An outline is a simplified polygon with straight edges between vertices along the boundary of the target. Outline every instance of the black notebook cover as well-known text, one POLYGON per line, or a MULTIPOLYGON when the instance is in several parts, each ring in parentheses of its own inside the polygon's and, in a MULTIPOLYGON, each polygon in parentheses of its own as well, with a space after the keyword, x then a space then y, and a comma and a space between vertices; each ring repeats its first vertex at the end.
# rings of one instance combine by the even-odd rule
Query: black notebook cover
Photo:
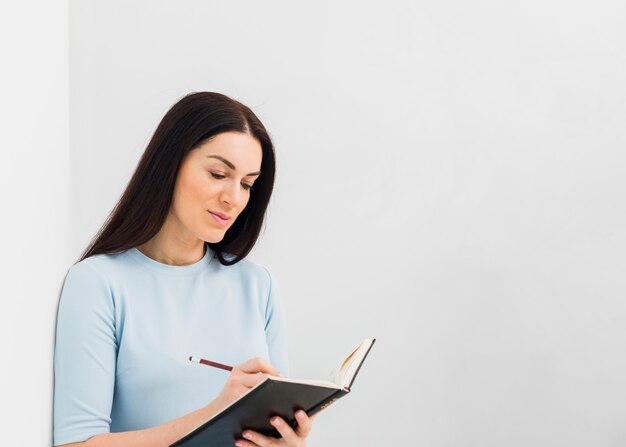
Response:
POLYGON ((293 426, 297 425, 293 415, 297 409, 304 409, 310 417, 333 402, 348 393, 348 389, 338 389, 312 385, 274 380, 270 378, 215 417, 174 443, 169 447, 232 447, 236 439, 242 437, 242 429, 250 429, 270 436, 281 437, 269 421, 271 417, 278 415, 293 426))

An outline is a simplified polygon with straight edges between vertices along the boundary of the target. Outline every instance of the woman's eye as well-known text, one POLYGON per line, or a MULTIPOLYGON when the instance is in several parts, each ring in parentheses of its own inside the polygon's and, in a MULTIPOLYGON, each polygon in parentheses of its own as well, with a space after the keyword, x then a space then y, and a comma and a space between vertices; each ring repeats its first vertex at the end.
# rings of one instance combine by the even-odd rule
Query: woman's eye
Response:
POLYGON ((253 189, 253 185, 244 183, 242 183, 242 187, 246 190, 250 190, 253 189))
POLYGON ((225 175, 220 174, 212 172, 210 172, 211 176, 216 179, 220 180, 225 178, 225 175))

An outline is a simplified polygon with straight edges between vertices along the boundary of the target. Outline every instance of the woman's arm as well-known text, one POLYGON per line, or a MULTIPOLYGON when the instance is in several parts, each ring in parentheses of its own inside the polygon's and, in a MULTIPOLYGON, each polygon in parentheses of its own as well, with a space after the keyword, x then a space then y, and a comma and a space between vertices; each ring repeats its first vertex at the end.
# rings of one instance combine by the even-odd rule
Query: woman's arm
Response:
POLYGON ((133 431, 101 434, 94 436, 83 442, 64 444, 64 447, 84 446, 89 447, 167 447, 191 431, 247 392, 258 383, 266 378, 268 374, 279 376, 279 372, 262 358, 255 358, 234 367, 224 387, 216 399, 203 408, 158 426, 147 429, 133 431))
POLYGON ((148 447, 161 447, 170 445, 211 417, 217 413, 218 409, 216 403, 212 403, 196 411, 158 426, 147 429, 125 432, 101 434, 94 436, 86 441, 68 444, 64 444, 64 447, 74 447, 78 446, 93 447, 131 447, 135 446, 148 447))
POLYGON ((278 285, 273 279, 270 273, 265 269, 269 279, 269 290, 266 307, 265 316, 265 333, 271 364, 276 367, 284 373, 284 375, 289 376, 288 346, 287 339, 287 328, 285 314, 278 285))

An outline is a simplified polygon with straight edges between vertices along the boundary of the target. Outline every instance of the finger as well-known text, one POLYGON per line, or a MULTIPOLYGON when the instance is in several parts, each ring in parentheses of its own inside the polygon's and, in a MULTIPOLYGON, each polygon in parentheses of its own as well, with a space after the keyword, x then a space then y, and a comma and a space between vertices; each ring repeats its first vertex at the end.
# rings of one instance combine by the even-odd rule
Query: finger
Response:
POLYGON ((240 378, 240 383, 249 388, 251 388, 255 386, 259 383, 267 379, 269 375, 262 373, 260 374, 243 374, 240 378))
POLYGON ((240 447, 259 447, 259 445, 247 440, 243 439, 237 439, 235 442, 235 446, 240 447))
POLYGON ((275 416, 270 419, 270 422, 276 429, 280 434, 282 438, 286 441, 288 445, 295 445, 297 442, 299 437, 289 424, 287 424, 281 417, 275 416))
POLYGON ((298 410, 295 414, 296 420, 298 425, 296 428, 296 432, 299 437, 307 437, 311 431, 312 425, 315 415, 310 417, 306 413, 306 412, 302 410, 298 410))
POLYGON ((235 442, 235 446, 240 447, 259 447, 258 444, 256 444, 250 441, 248 441, 244 439, 237 439, 235 442))
POLYGON ((278 446, 278 440, 275 438, 269 437, 253 431, 249 430, 245 430, 242 436, 247 440, 251 442, 253 446, 268 447, 278 446))
POLYGON ((260 372, 279 376, 281 373, 264 359, 260 357, 256 357, 245 362, 236 367, 243 372, 248 373, 255 373, 260 372))

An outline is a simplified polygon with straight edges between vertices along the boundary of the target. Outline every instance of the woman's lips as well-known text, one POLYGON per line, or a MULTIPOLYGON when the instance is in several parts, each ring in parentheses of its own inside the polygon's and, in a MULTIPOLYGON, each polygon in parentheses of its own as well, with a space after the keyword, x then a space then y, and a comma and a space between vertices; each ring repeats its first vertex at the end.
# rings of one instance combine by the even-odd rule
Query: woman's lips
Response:
POLYGON ((224 226, 228 225, 231 219, 229 216, 219 213, 208 211, 215 221, 221 225, 224 226))

